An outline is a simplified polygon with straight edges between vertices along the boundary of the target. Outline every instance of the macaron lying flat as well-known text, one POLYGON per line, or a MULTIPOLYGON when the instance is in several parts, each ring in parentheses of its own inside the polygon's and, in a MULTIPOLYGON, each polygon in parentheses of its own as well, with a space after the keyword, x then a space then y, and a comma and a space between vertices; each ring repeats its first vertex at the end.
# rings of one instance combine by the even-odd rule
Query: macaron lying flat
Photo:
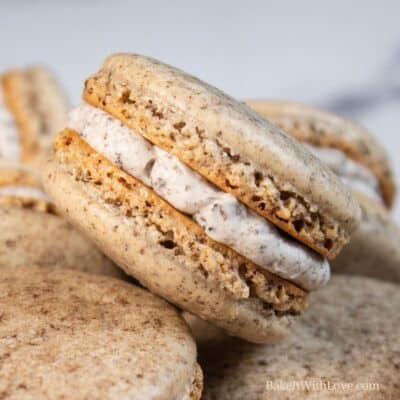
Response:
POLYGON ((325 284, 329 277, 329 266, 325 258, 334 256, 348 239, 359 218, 358 204, 333 174, 308 152, 274 126, 265 122, 249 109, 216 89, 172 67, 142 56, 122 54, 109 57, 99 72, 88 79, 84 91, 84 104, 71 112, 68 127, 55 138, 53 154, 46 166, 45 186, 59 208, 129 274, 134 276, 146 287, 179 306, 241 337, 258 342, 279 340, 287 333, 293 320, 307 306, 307 292, 325 284))
POLYGON ((200 398, 202 386, 202 373, 196 361, 196 347, 187 327, 173 307, 143 289, 116 279, 91 275, 75 271, 30 266, 21 268, 5 267, 1 269, 0 294, 1 309, 0 338, 0 393, 3 398, 18 399, 92 399, 172 400, 196 400, 200 398))
POLYGON ((85 271, 96 274, 108 275, 123 278, 124 274, 85 237, 55 212, 55 208, 41 188, 39 177, 31 170, 26 167, 18 165, 0 163, 0 267, 9 266, 18 267, 34 264, 40 266, 54 266, 85 271))
POLYGON ((400 388, 398 382, 400 363, 400 321, 398 317, 400 312, 400 292, 397 285, 364 277, 339 276, 333 276, 330 283, 320 291, 313 294, 313 305, 294 328, 293 333, 287 340, 277 345, 257 346, 227 337, 222 344, 219 338, 218 347, 211 340, 199 347, 199 359, 204 372, 204 400, 252 400, 269 399, 274 400, 293 399, 328 399, 377 400, 396 399, 400 397, 400 388))
POLYGON ((43 154, 48 150, 54 135, 65 125, 68 107, 65 94, 51 73, 43 67, 33 67, 24 69, 12 69, 0 76, 0 158, 16 162, 30 163, 36 166, 41 162, 43 154))
POLYGON ((353 233, 350 244, 346 246, 338 258, 332 261, 333 272, 360 274, 386 280, 400 282, 400 229, 389 213, 387 208, 392 206, 395 192, 395 185, 394 178, 387 153, 377 140, 362 128, 349 121, 328 113, 298 104, 267 101, 253 101, 248 103, 263 116, 306 144, 311 151, 331 168, 357 195, 362 211, 362 220, 357 230, 353 233))

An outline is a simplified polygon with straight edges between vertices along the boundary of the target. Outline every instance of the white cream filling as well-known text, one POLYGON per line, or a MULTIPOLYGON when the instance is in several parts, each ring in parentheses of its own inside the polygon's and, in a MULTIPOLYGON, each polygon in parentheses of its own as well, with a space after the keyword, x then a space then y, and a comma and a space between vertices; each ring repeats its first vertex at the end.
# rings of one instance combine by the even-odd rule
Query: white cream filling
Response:
POLYGON ((17 126, 15 120, 13 116, 8 109, 5 103, 3 90, 0 84, 0 158, 1 158, 17 162, 20 161, 21 155, 21 149, 20 138, 17 126))
POLYGON ((367 168, 351 159, 343 152, 338 149, 317 147, 311 145, 305 144, 308 149, 336 173, 343 183, 355 191, 360 192, 373 199, 381 203, 383 202, 378 181, 374 174, 367 168))
POLYGON ((139 134, 126 127, 106 112, 85 103, 70 112, 68 126, 79 134, 88 144, 114 164, 150 187, 179 211, 189 214, 205 231, 209 237, 228 246, 254 262, 260 267, 295 283, 307 290, 315 290, 329 281, 330 273, 329 263, 316 253, 299 242, 285 235, 271 223, 249 209, 232 196, 218 189, 174 156, 151 144, 139 134))
POLYGON ((26 186, 5 186, 0 188, 0 197, 17 197, 33 199, 49 201, 49 199, 45 192, 39 188, 26 186))

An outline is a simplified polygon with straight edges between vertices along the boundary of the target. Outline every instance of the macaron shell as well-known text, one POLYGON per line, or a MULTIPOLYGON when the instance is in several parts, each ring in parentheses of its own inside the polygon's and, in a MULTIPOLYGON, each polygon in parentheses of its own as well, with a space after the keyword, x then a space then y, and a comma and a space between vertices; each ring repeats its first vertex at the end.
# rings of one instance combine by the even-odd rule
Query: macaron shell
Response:
POLYGON ((332 263, 332 269, 334 273, 341 273, 362 275, 394 282, 400 283, 400 229, 392 217, 384 207, 360 194, 358 196, 362 211, 362 220, 360 225, 354 233, 349 244, 343 249, 341 253, 332 263))
POLYGON ((396 188, 392 167, 387 153, 383 146, 370 134, 362 127, 346 119, 330 113, 295 103, 272 101, 245 101, 249 106, 261 115, 287 132, 300 141, 319 147, 331 147, 342 151, 352 159, 363 165, 373 172, 377 178, 386 203, 390 208, 393 204, 396 188))
POLYGON ((103 109, 158 146, 170 152, 224 191, 229 192, 262 216, 266 217, 279 227, 325 256, 333 258, 348 240, 350 232, 357 226, 359 215, 358 206, 349 192, 327 168, 295 141, 273 125, 268 123, 245 106, 212 87, 180 71, 152 59, 136 55, 121 54, 108 57, 101 70, 86 81, 83 97, 89 104, 103 109))
POLYGON ((18 268, 28 265, 49 266, 78 270, 95 274, 124 278, 124 273, 107 258, 87 239, 63 219, 55 215, 38 211, 29 207, 17 206, 11 203, 0 202, 0 219, 1 223, 0 236, 0 269, 6 266, 18 268))
POLYGON ((259 269, 253 264, 227 247, 212 241, 196 223, 173 208, 147 187, 112 164, 88 146, 76 133, 66 130, 56 138, 54 154, 45 167, 45 185, 49 193, 67 217, 97 243, 100 248, 129 274, 133 276, 149 289, 172 302, 224 328, 232 334, 257 342, 277 341, 286 335, 296 315, 307 307, 307 293, 290 283, 259 269))
POLYGON ((196 361, 196 347, 186 325, 172 306, 144 290, 120 280, 86 274, 76 271, 29 266, 20 268, 4 267, 1 272, 0 290, 1 308, 0 341, 0 355, 3 363, 0 372, 0 392, 5 398, 76 399, 112 399, 121 398, 139 400, 199 399, 201 395, 202 378, 200 369, 196 361))
POLYGON ((280 344, 265 346, 256 346, 228 337, 223 344, 210 343, 199 347, 199 357, 205 376, 204 400, 221 400, 300 399, 328 399, 377 400, 396 399, 400 397, 400 388, 398 384, 400 362, 399 358, 400 350, 400 292, 397 285, 362 277, 334 276, 328 286, 312 295, 313 306, 304 316, 294 328, 289 338, 280 344), (326 384, 349 383, 354 385, 344 390, 324 390, 300 389, 293 391, 267 389, 267 383, 289 385, 295 382, 300 383, 318 384, 322 382, 326 384), (356 384, 379 384, 379 390, 363 390, 356 384))

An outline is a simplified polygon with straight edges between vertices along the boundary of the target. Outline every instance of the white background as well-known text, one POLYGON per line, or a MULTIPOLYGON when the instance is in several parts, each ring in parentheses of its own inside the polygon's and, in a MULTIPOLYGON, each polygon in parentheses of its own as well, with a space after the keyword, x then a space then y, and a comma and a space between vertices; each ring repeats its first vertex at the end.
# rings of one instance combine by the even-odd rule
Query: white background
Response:
MULTIPOLYGON (((96 70, 106 55, 118 51, 143 53, 173 64, 192 73, 239 98, 270 98, 296 100, 342 112, 367 126, 387 146, 399 177, 400 170, 400 1, 375 1, 252 1, 132 1, 12 1, 0 0, 0 70, 39 62, 46 64, 54 70, 68 91, 72 104, 78 104, 85 77, 96 70), (352 106, 346 106, 351 99, 352 106)), ((400 221, 400 206, 395 213, 400 221)))

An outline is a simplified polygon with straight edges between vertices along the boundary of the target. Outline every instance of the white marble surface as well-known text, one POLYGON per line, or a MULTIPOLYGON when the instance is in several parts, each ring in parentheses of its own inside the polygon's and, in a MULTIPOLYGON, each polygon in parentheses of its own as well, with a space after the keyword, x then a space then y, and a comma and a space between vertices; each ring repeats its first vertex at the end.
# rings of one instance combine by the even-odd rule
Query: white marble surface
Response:
MULTIPOLYGON (((199 2, 169 0, 148 2, 108 1, 10 1, 2 0, 0 4, 0 71, 10 66, 39 62, 50 65, 66 86, 74 104, 78 102, 84 78, 98 67, 102 59, 111 52, 120 51, 138 52, 156 57, 185 69, 240 98, 274 98, 295 100, 321 106, 349 115, 369 128, 388 148, 397 172, 400 177, 400 136, 398 131, 400 124, 400 2, 395 0, 377 1, 287 1, 250 1, 242 2, 206 0, 199 2)), ((400 222, 400 206, 396 206, 396 216, 400 222)))

